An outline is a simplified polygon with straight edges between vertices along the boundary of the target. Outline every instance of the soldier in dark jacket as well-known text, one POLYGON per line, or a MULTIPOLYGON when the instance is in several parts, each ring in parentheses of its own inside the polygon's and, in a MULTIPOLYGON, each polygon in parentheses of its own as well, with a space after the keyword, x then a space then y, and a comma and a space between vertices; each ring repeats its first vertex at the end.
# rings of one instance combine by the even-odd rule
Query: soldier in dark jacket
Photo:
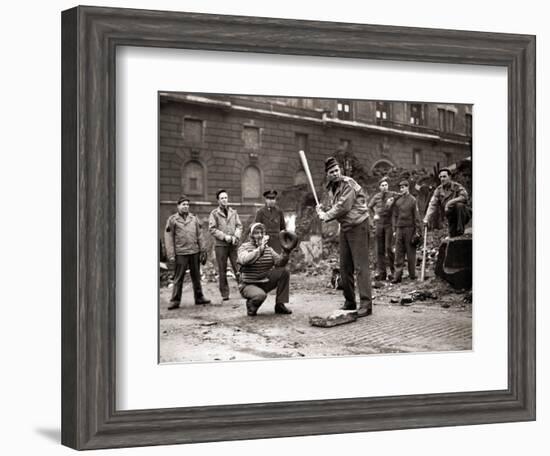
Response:
POLYGON ((380 191, 373 196, 369 203, 368 207, 375 223, 376 237, 377 267, 377 272, 375 278, 378 280, 386 280, 387 269, 389 267, 390 271, 390 280, 392 280, 395 271, 394 266, 393 238, 392 215, 392 205, 397 193, 389 191, 388 177, 383 177, 379 182, 379 187, 380 191))
POLYGON ((401 282, 404 265, 405 254, 407 258, 409 278, 415 281, 416 277, 416 246, 412 244, 413 236, 421 232, 421 224, 417 205, 416 198, 409 193, 409 182, 404 180, 399 183, 400 190, 400 194, 395 200, 393 206, 392 223, 395 234, 396 244, 395 267, 395 276, 391 283, 396 283, 401 282))
POLYGON ((446 168, 442 168, 439 173, 439 177, 441 184, 435 190, 430 200, 426 214, 423 223, 427 225, 439 208, 439 213, 444 214, 447 219, 449 228, 449 236, 452 237, 458 236, 463 234, 466 225, 469 221, 471 217, 471 211, 468 205, 468 193, 464 187, 460 184, 451 180, 451 175, 450 170, 446 168))
POLYGON ((276 205, 276 198, 278 194, 276 190, 268 190, 263 193, 265 200, 265 206, 257 211, 254 222, 261 223, 265 226, 267 236, 269 236, 268 245, 278 253, 281 253, 281 245, 279 239, 279 233, 287 228, 286 227, 283 211, 276 205))
POLYGON ((201 285, 199 260, 206 261, 206 253, 200 224, 196 216, 188 212, 190 199, 182 195, 177 202, 177 212, 168 218, 165 230, 165 243, 168 261, 175 264, 175 274, 173 282, 172 296, 168 310, 179 308, 182 292, 182 288, 186 270, 189 267, 193 287, 195 304, 207 304, 211 302, 204 297, 201 285))
POLYGON ((339 164, 332 156, 325 161, 325 169, 328 181, 327 187, 331 201, 331 207, 325 212, 319 204, 317 208, 317 213, 322 222, 327 222, 336 218, 340 224, 340 267, 345 303, 341 308, 345 310, 356 310, 355 283, 355 273, 357 273, 357 282, 360 298, 360 304, 357 314, 361 317, 372 314, 372 295, 369 265, 369 233, 367 200, 365 192, 359 184, 350 177, 342 176, 339 164))

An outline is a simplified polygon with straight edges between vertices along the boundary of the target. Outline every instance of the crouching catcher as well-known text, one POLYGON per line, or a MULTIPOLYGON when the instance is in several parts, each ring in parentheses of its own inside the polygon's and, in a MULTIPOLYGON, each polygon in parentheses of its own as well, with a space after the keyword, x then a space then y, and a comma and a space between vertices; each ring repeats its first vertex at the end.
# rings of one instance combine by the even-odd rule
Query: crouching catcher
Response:
POLYGON ((287 236, 292 237, 290 244, 283 242, 281 256, 268 245, 269 238, 266 234, 265 226, 260 223, 253 223, 250 228, 249 240, 241 245, 238 251, 238 262, 240 266, 240 279, 239 290, 243 298, 246 298, 247 316, 255 316, 258 310, 271 290, 276 289, 275 314, 289 314, 293 312, 285 306, 289 301, 289 283, 290 273, 285 267, 289 260, 290 251, 296 246, 297 238, 293 233, 283 232, 282 237, 287 236))

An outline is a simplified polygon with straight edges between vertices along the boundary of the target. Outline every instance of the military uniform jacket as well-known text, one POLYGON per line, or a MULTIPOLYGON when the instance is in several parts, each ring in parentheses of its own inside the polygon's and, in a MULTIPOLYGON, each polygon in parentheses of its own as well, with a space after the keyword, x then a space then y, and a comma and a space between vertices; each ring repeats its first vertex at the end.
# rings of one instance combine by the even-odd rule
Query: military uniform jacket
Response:
POLYGON ((336 183, 330 182, 326 185, 331 199, 332 206, 326 213, 328 217, 327 221, 335 219, 339 222, 343 231, 347 231, 357 224, 361 223, 368 218, 367 198, 365 193, 361 186, 353 179, 347 176, 342 176, 336 183))
POLYGON ((200 223, 197 217, 190 213, 185 218, 177 212, 168 218, 165 230, 165 245, 168 258, 173 258, 177 255, 186 255, 198 253, 202 250, 204 245, 200 223))
POLYGON ((209 218, 209 231, 214 237, 216 239, 215 244, 217 246, 227 246, 232 244, 225 241, 225 235, 233 236, 240 240, 242 232, 242 224, 236 211, 229 207, 228 210, 227 217, 222 209, 218 207, 211 212, 209 218))
POLYGON ((399 227, 415 227, 419 233, 421 230, 421 224, 416 198, 409 194, 401 195, 395 199, 393 207, 392 223, 394 231, 399 227))
POLYGON ((443 213, 446 205, 450 200, 460 197, 462 198, 464 204, 468 203, 469 198, 467 190, 459 183, 453 181, 445 188, 441 183, 435 190, 430 200, 426 215, 426 219, 429 220, 438 209, 443 213))
POLYGON ((396 198, 398 194, 389 190, 388 192, 379 192, 374 195, 370 201, 368 205, 368 209, 373 213, 378 215, 379 219, 377 223, 381 223, 383 225, 392 225, 392 206, 388 207, 386 204, 388 199, 391 197, 396 198))

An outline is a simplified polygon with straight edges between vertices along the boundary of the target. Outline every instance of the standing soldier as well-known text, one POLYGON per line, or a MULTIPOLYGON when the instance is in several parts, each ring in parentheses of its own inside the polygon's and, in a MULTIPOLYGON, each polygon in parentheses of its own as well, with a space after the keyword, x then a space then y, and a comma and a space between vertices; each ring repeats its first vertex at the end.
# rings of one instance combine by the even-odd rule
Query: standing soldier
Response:
POLYGON ((471 210, 467 205, 469 197, 465 188, 460 184, 451 180, 451 174, 449 168, 442 168, 439 172, 439 178, 441 183, 435 190, 430 200, 426 214, 423 221, 426 226, 439 208, 439 213, 444 214, 447 219, 449 228, 449 236, 452 237, 463 235, 465 226, 469 221, 471 217, 471 210))
POLYGON ((369 240, 368 211, 365 193, 360 185, 350 177, 343 176, 336 158, 330 157, 325 162, 325 170, 328 181, 327 188, 331 201, 331 207, 326 212, 322 209, 321 205, 317 206, 317 214, 324 223, 336 219, 340 224, 340 233, 339 240, 341 276, 345 303, 341 309, 346 310, 356 310, 355 283, 354 273, 357 273, 357 281, 360 298, 360 304, 357 314, 361 317, 372 314, 372 296, 369 266, 369 240))
POLYGON ((279 233, 287 228, 286 227, 283 211, 276 205, 276 199, 278 194, 276 190, 268 190, 263 193, 265 201, 265 206, 257 211, 254 222, 264 224, 266 233, 269 237, 268 244, 275 252, 280 254, 282 249, 279 239, 279 233))
POLYGON ((227 260, 229 259, 234 273, 238 282, 237 248, 242 232, 242 225, 237 212, 228 206, 228 193, 224 190, 219 190, 216 195, 219 206, 210 213, 209 220, 209 232, 215 239, 215 252, 218 269, 219 279, 219 288, 223 301, 229 300, 229 288, 227 280, 227 260))
POLYGON ((207 259, 200 224, 196 216, 188 212, 190 199, 183 195, 177 202, 177 212, 168 218, 165 230, 165 242, 168 261, 175 264, 175 273, 171 299, 168 310, 179 308, 182 292, 182 288, 186 270, 189 267, 193 287, 195 304, 207 304, 212 302, 204 297, 200 280, 200 270, 199 261, 204 263, 207 259))
POLYGON ((407 258, 409 277, 412 281, 416 279, 416 246, 414 242, 414 237, 420 233, 421 225, 416 198, 409 193, 409 182, 404 180, 399 183, 400 190, 400 194, 395 200, 393 207, 393 228, 396 241, 395 270, 395 276, 391 283, 397 283, 401 282, 404 265, 405 254, 407 258))
POLYGON ((368 207, 373 216, 373 220, 376 225, 376 241, 377 263, 377 272, 375 276, 375 280, 386 280, 387 269, 389 266, 390 272, 389 280, 392 280, 395 271, 394 266, 394 253, 392 249, 393 241, 392 214, 392 204, 398 193, 389 191, 388 177, 383 177, 379 182, 379 187, 380 191, 373 196, 369 203, 368 207))

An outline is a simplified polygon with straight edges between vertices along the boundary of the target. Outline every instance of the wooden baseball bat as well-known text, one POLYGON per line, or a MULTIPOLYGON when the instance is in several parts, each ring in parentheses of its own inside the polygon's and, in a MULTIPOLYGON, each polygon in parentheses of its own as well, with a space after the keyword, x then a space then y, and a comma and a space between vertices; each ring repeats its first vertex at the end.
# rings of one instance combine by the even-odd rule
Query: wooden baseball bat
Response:
POLYGON ((319 201, 316 192, 311 173, 308 164, 307 159, 303 150, 299 150, 299 155, 301 162, 302 166, 306 174, 309 184, 314 196, 316 203, 316 205, 319 205, 319 201))
POLYGON ((421 273, 421 281, 424 281, 425 277, 426 254, 427 244, 427 224, 424 228, 424 233, 423 252, 422 262, 421 273))

